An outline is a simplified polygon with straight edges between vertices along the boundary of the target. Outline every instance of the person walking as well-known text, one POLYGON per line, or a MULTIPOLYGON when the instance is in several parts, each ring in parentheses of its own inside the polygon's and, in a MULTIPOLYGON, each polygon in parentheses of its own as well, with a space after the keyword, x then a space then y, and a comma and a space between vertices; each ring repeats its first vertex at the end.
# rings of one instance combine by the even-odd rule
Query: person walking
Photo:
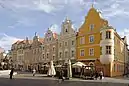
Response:
POLYGON ((14 72, 14 68, 12 68, 10 72, 10 78, 11 80, 14 72))
POLYGON ((35 76, 36 72, 35 68, 34 70, 33 68, 33 76, 35 76))

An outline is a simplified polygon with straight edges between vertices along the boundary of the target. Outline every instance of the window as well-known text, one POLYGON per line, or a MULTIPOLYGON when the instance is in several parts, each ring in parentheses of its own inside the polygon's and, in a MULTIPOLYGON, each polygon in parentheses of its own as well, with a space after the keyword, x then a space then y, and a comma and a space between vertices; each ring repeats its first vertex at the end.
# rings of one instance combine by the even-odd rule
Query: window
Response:
POLYGON ((51 41, 51 38, 48 39, 51 41))
POLYGON ((102 40, 102 33, 100 33, 100 40, 102 40))
POLYGON ((44 46, 42 48, 44 51, 44 46))
POLYGON ((55 58, 55 56, 53 56, 53 61, 55 58))
POLYGON ((106 46, 106 54, 111 54, 111 46, 106 46))
POLYGON ((80 40, 80 44, 85 44, 85 37, 81 37, 80 40))
POLYGON ((106 31, 106 39, 111 39, 111 31, 106 31))
POLYGON ((84 50, 81 50, 80 52, 80 56, 84 56, 84 50))
POLYGON ((47 54, 47 59, 48 57, 48 52, 47 54))
POLYGON ((115 54, 115 47, 114 49, 114 56, 115 54))
POLYGON ((74 45, 74 41, 72 41, 72 45, 74 45))
POLYGON ((66 31, 67 32, 68 32, 67 28, 66 31))
POLYGON ((89 42, 92 43, 94 42, 94 36, 90 36, 89 38, 89 42))
POLYGON ((102 47, 100 47, 100 55, 102 55, 102 47))
POLYGON ((62 53, 60 51, 60 58, 62 58, 62 53))
POLYGON ((65 58, 67 58, 67 50, 65 53, 65 58))
POLYGON ((95 49, 91 48, 89 50, 89 55, 92 56, 94 55, 94 50, 95 49))
POLYGON ((74 51, 72 51, 72 57, 74 57, 74 51))
POLYGON ((92 31, 94 28, 94 24, 90 24, 90 30, 92 31))
POLYGON ((43 55, 43 60, 44 58, 44 53, 43 55))
POLYGON ((61 42, 60 44, 60 48, 62 46, 61 42))
POLYGON ((55 51, 55 47, 53 47, 53 53, 55 51))
POLYGON ((116 65, 114 63, 114 73, 116 70, 116 65))
POLYGON ((67 42, 65 42, 65 46, 67 46, 67 42))

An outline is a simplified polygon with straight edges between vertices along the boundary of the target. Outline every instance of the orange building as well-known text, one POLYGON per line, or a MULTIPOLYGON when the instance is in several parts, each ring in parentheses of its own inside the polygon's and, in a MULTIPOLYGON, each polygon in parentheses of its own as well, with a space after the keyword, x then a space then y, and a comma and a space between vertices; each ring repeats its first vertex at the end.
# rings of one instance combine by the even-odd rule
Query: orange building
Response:
POLYGON ((108 21, 102 18, 100 12, 99 12, 92 6, 89 11, 86 17, 85 18, 84 24, 79 28, 79 31, 77 35, 77 60, 83 62, 87 65, 93 65, 95 66, 97 71, 99 72, 101 69, 104 73, 104 76, 115 76, 124 74, 126 61, 125 57, 127 57, 126 51, 127 49, 126 37, 122 38, 119 36, 114 28, 108 24, 108 21))

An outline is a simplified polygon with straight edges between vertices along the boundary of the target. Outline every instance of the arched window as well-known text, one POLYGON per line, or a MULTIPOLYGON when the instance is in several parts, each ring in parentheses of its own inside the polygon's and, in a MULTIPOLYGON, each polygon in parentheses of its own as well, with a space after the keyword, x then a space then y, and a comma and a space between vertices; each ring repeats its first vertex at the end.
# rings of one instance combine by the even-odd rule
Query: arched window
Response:
POLYGON ((93 62, 91 62, 90 61, 89 66, 95 66, 93 62))

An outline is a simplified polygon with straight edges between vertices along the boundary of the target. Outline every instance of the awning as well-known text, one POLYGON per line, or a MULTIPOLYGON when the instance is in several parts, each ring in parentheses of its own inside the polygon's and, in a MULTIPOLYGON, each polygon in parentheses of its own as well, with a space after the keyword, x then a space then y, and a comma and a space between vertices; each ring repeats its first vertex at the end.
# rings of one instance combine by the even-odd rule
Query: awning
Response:
POLYGON ((80 62, 76 62, 76 63, 71 66, 74 67, 79 67, 86 66, 84 63, 80 62))

